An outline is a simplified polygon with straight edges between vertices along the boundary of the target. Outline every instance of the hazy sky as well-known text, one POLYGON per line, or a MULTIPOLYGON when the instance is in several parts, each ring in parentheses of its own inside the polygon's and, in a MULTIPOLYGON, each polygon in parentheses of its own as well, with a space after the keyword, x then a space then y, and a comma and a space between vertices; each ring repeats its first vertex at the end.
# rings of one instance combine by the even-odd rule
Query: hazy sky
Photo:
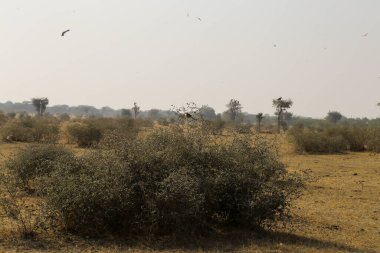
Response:
POLYGON ((207 104, 222 112, 230 98, 238 99, 244 107, 244 111, 272 113, 271 100, 280 96, 293 99, 294 103, 292 110, 296 115, 323 117, 330 110, 337 110, 349 117, 380 117, 380 107, 376 106, 380 99, 380 0, 374 0, 157 0, 0 0, 0 101, 24 101, 36 96, 47 96, 53 104, 108 106, 115 108, 130 108, 135 100, 144 109, 156 108, 169 109, 172 104, 179 105, 192 101, 200 105, 207 104), (65 29, 72 29, 65 37, 59 36, 65 29))

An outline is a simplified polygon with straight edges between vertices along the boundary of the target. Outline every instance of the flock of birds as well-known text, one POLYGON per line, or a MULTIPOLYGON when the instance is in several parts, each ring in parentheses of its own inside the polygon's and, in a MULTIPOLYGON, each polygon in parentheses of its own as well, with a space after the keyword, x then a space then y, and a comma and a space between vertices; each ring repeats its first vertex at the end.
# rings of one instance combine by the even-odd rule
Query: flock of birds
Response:
MULTIPOLYGON (((70 32, 70 29, 68 29, 66 30, 61 33, 61 37, 65 36, 66 34, 66 33, 70 32)), ((362 37, 368 37, 369 33, 368 32, 364 34, 363 33, 362 37)), ((195 18, 201 22, 202 20, 202 18, 198 17, 195 18)), ((273 44, 273 47, 276 48, 277 46, 277 44, 273 44)), ((188 12, 187 15, 188 19, 190 16, 190 15, 188 12)), ((325 50, 327 50, 327 47, 322 48, 325 50)), ((378 78, 380 78, 379 76, 378 78)))
MULTIPOLYGON (((69 29, 67 30, 66 30, 61 33, 61 37, 65 36, 66 34, 66 33, 70 32, 70 29, 69 29)), ((195 18, 201 22, 202 20, 202 18, 198 17, 195 18)), ((190 17, 190 15, 191 14, 187 13, 187 17, 190 17)))
MULTIPOLYGON (((61 34, 62 37, 65 36, 66 33, 70 32, 70 29, 63 31, 61 34)), ((363 37, 367 37, 369 33, 366 33, 361 36, 363 37)), ((203 20, 199 17, 195 17, 200 21, 201 21, 203 20)), ((277 44, 273 44, 273 47, 276 48, 277 46, 277 44)), ((191 14, 187 13, 187 17, 190 17, 190 15, 191 14)), ((324 47, 324 51, 325 50, 328 48, 324 47)))
MULTIPOLYGON (((63 31, 61 34, 62 37, 65 36, 66 33, 70 32, 70 29, 63 31)), ((368 33, 366 33, 362 35, 362 37, 366 37, 370 34, 368 33)), ((201 22, 202 20, 202 18, 198 17, 195 18, 201 22)), ((277 44, 273 44, 273 47, 276 48, 277 46, 277 44)), ((190 15, 188 12, 187 15, 188 19, 190 16, 190 15)), ((324 51, 325 50, 328 48, 324 47, 324 51)))

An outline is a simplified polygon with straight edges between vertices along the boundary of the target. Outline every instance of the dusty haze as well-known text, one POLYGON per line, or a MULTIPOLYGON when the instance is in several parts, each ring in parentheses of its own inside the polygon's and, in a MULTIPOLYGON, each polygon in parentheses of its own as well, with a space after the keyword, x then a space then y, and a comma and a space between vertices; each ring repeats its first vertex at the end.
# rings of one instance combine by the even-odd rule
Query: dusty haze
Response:
POLYGON ((292 98, 295 104, 292 110, 296 115, 323 117, 330 110, 337 110, 349 117, 380 117, 380 107, 376 106, 380 99, 380 1, 318 0, 261 1, 247 0, 153 0, 149 1, 103 0, 0 0, 0 101, 23 101, 35 96, 47 96, 53 104, 110 106, 116 108, 130 108, 135 100, 144 109, 153 108, 169 109, 172 104, 179 105, 191 101, 212 106, 219 112, 225 110, 225 104, 232 98, 240 100, 244 107, 244 111, 272 113, 271 99, 277 97, 292 98), (61 38, 61 32, 67 29, 72 30, 61 38))

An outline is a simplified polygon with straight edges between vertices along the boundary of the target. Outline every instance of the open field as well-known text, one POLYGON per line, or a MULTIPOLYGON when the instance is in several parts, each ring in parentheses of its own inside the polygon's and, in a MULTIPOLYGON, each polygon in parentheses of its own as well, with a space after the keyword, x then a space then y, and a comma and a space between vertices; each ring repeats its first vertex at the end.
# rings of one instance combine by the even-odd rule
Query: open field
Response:
MULTIPOLYGON (((297 155, 289 148, 282 156, 283 161, 287 164, 291 171, 307 171, 310 177, 305 193, 297 202, 293 209, 293 222, 285 227, 279 227, 272 232, 264 235, 259 233, 223 232, 213 238, 192 240, 187 238, 180 242, 171 241, 165 242, 143 243, 133 241, 120 243, 117 239, 107 238, 101 241, 86 240, 70 236, 63 238, 52 238, 46 235, 41 235, 34 241, 22 241, 11 236, 9 224, 4 220, 1 221, 0 233, 0 251, 7 252, 33 251, 38 252, 42 251, 47 252, 61 251, 70 252, 121 252, 125 251, 134 252, 152 251, 157 250, 164 252, 178 251, 182 252, 193 251, 197 252, 208 251, 268 252, 380 252, 380 155, 375 155, 368 153, 351 153, 339 155, 297 155)), ((1 162, 2 162, 24 144, 0 144, 1 162)))

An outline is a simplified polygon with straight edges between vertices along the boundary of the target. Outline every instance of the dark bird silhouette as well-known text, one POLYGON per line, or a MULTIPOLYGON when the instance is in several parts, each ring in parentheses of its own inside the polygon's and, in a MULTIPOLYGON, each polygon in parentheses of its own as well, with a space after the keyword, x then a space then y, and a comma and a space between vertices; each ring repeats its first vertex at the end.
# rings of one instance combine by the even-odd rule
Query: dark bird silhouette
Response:
POLYGON ((282 97, 280 97, 276 100, 282 100, 282 97))
POLYGON ((65 36, 66 33, 70 31, 71 30, 67 30, 63 32, 62 32, 61 36, 65 36))
POLYGON ((193 116, 189 113, 187 113, 185 114, 186 118, 193 118, 193 116))
POLYGON ((203 20, 199 17, 196 18, 200 21, 201 21, 203 20))
POLYGON ((369 33, 365 33, 363 36, 363 37, 367 37, 369 33))

